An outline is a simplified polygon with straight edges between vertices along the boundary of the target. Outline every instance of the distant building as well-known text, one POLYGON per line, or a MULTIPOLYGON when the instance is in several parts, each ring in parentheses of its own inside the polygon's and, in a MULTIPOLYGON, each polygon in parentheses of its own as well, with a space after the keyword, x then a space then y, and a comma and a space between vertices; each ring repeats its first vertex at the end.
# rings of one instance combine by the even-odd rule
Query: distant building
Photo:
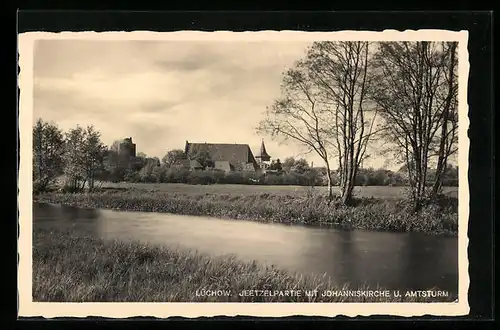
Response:
POLYGON ((105 163, 111 168, 116 166, 124 168, 138 168, 142 166, 142 160, 136 156, 136 144, 133 142, 131 137, 122 140, 118 140, 113 143, 110 147, 109 151, 105 158, 105 163))
POLYGON ((260 170, 265 173, 269 167, 270 165, 271 156, 267 153, 265 145, 263 140, 262 140, 259 154, 255 156, 257 160, 259 167, 260 170))
POLYGON ((136 156, 136 144, 132 142, 132 138, 131 137, 123 139, 118 145, 117 152, 119 156, 127 158, 135 158, 136 156))
MULTIPOLYGON (((232 171, 257 171, 259 166, 248 144, 230 144, 208 143, 191 143, 186 140, 185 149, 185 153, 188 157, 188 159, 200 161, 200 159, 205 158, 211 164, 206 167, 222 170, 227 172, 232 171)), ((194 169, 192 165, 190 169, 194 169)))

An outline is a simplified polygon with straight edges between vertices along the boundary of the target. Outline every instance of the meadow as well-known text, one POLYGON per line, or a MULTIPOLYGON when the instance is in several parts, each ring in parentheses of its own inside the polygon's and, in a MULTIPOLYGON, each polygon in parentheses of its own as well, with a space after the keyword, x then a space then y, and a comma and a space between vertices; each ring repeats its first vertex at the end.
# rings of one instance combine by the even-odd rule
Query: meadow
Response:
MULTIPOLYGON (((106 188, 129 189, 136 189, 145 190, 153 192, 164 192, 188 194, 228 194, 246 196, 252 195, 269 194, 284 196, 284 195, 301 196, 312 193, 316 195, 327 195, 327 187, 323 186, 310 187, 306 186, 280 185, 273 186, 271 185, 254 185, 232 184, 196 185, 178 183, 131 183, 125 182, 119 183, 103 182, 102 187, 106 188)), ((399 199, 405 196, 406 187, 382 186, 359 186, 354 189, 354 197, 363 197, 387 199, 399 199)), ((447 196, 457 198, 458 196, 458 187, 443 187, 443 194, 447 196)), ((338 193, 338 188, 334 186, 334 191, 338 193)))
POLYGON ((49 302, 414 302, 455 301, 456 293, 443 298, 405 297, 349 297, 339 296, 321 297, 321 291, 356 290, 383 290, 383 288, 351 288, 347 285, 337 285, 325 276, 307 277, 285 271, 272 266, 263 266, 253 262, 242 262, 232 257, 212 257, 189 250, 180 250, 162 246, 154 246, 136 242, 105 241, 80 233, 41 229, 35 227, 33 241, 33 300, 49 302), (307 291, 318 290, 317 296, 298 296, 280 297, 275 295, 263 296, 239 296, 243 290, 268 290, 272 292, 290 290, 307 291), (204 290, 228 290, 232 292, 227 296, 200 296, 196 293, 204 290))

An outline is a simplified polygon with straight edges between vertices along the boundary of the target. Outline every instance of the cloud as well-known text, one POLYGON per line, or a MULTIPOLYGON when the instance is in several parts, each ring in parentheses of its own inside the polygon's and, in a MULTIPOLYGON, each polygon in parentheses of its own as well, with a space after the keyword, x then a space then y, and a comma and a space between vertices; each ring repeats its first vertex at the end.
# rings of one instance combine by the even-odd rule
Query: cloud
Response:
MULTIPOLYGON (((236 42, 88 41, 67 39, 37 41, 34 56, 34 121, 39 117, 56 123, 65 130, 76 125, 93 125, 101 132, 104 142, 109 145, 115 140, 130 136, 137 144, 137 150, 160 158, 170 149, 183 148, 185 141, 200 142, 248 143, 256 153, 259 149, 262 137, 257 135, 255 129, 265 110, 279 94, 282 73, 304 55, 309 42, 236 42)), ((305 150, 293 144, 282 145, 266 137, 266 145, 269 153, 276 158, 301 155, 305 150)), ((306 157, 319 165, 320 159, 311 154, 306 157)))

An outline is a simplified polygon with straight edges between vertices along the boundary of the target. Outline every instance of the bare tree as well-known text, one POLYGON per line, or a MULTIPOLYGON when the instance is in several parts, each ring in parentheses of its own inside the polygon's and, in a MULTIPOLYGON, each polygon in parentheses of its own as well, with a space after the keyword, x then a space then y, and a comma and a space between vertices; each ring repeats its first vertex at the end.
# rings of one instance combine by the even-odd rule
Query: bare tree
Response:
POLYGON ((297 141, 319 155, 326 164, 329 200, 333 200, 331 165, 331 157, 338 156, 338 170, 340 178, 340 191, 343 204, 349 204, 352 200, 353 190, 356 174, 365 154, 371 136, 375 115, 367 116, 367 91, 371 81, 368 70, 369 60, 369 42, 316 42, 309 48, 305 59, 298 61, 295 67, 284 74, 282 88, 282 97, 268 110, 266 119, 259 126, 259 131, 289 138, 297 141))
POLYGON ((291 171, 292 172, 302 174, 306 173, 310 168, 309 164, 306 159, 300 158, 295 160, 294 160, 293 164, 290 169, 291 171))
MULTIPOLYGON (((407 164, 408 177, 415 211, 419 211, 423 199, 428 197, 426 186, 428 174, 428 169, 432 160, 434 147, 438 145, 438 166, 440 170, 436 180, 440 181, 441 174, 446 168, 446 162, 453 149, 455 141, 456 125, 455 115, 456 101, 456 80, 454 72, 455 62, 455 46, 451 43, 423 42, 389 42, 381 43, 374 61, 378 84, 374 85, 372 97, 381 108, 381 114, 385 121, 387 142, 392 142, 397 145, 396 152, 403 156, 403 161, 407 164)), ((440 183, 437 183, 436 192, 440 187, 440 183)))
POLYGON ((74 129, 70 129, 65 135, 64 169, 64 173, 66 177, 66 187, 72 191, 77 191, 83 189, 85 184, 85 167, 84 169, 85 158, 83 152, 85 141, 85 132, 83 128, 78 126, 74 129))
POLYGON ((208 168, 212 168, 215 166, 215 162, 212 159, 209 150, 207 146, 202 144, 195 144, 190 146, 188 152, 185 156, 185 157, 191 161, 197 161, 203 170, 206 170, 208 166, 208 168))
POLYGON ((284 171, 288 173, 292 171, 292 169, 295 164, 295 158, 293 157, 288 157, 283 161, 282 166, 284 171))
POLYGON ((84 170, 86 175, 86 179, 88 184, 89 190, 94 190, 96 174, 100 171, 104 169, 104 157, 106 146, 102 142, 100 136, 100 132, 96 131, 92 125, 88 126, 84 133, 85 140, 84 140, 82 153, 85 160, 84 164, 84 170))
POLYGON ((146 159, 147 157, 147 155, 143 152, 138 152, 136 155, 137 158, 141 158, 146 159))
POLYGON ((178 161, 187 159, 187 155, 184 152, 184 150, 178 149, 174 149, 169 151, 168 151, 166 155, 162 158, 162 162, 168 167, 170 167, 178 161))
POLYGON ((330 111, 331 119, 329 128, 333 136, 332 146, 335 154, 338 158, 338 172, 340 184, 340 191, 343 204, 348 204, 352 201, 355 179, 362 162, 366 157, 366 151, 370 140, 375 133, 373 129, 376 116, 374 104, 368 101, 368 90, 372 83, 370 64, 369 43, 358 41, 346 41, 344 42, 327 42, 315 43, 309 51, 307 59, 310 75, 314 82, 320 88, 321 94, 330 111))
POLYGON ((442 122, 437 153, 438 160, 437 161, 435 182, 433 186, 432 197, 441 192, 443 182, 443 178, 448 167, 448 163, 449 157, 456 153, 458 149, 457 145, 458 141, 457 131, 458 127, 458 115, 457 111, 458 105, 458 84, 457 69, 458 63, 456 57, 456 53, 457 43, 443 44, 443 49, 447 57, 447 71, 445 77, 448 91, 444 92, 445 102, 440 118, 442 122))
POLYGON ((91 191, 94 188, 95 178, 98 171, 104 168, 103 160, 106 148, 101 141, 99 132, 95 130, 93 126, 89 126, 85 129, 79 126, 74 129, 70 129, 66 134, 66 150, 64 156, 64 172, 66 175, 68 188, 74 191, 82 190, 86 183, 91 191))
POLYGON ((290 69, 284 73, 281 87, 282 93, 281 98, 275 101, 273 105, 267 109, 265 119, 260 122, 257 130, 262 133, 280 137, 286 140, 293 140, 306 147, 310 152, 315 151, 325 163, 327 175, 328 195, 329 201, 333 200, 333 192, 331 172, 331 162, 328 144, 332 137, 331 133, 328 129, 327 121, 328 113, 321 96, 320 91, 311 79, 309 69, 304 61, 298 61, 294 68, 290 69))

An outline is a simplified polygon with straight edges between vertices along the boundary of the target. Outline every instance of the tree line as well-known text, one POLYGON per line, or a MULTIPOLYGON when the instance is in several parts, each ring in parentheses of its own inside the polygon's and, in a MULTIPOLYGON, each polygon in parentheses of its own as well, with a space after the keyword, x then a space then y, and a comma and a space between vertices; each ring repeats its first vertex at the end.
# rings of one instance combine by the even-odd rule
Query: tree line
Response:
POLYGON ((103 159, 106 146, 102 143, 99 132, 92 126, 88 126, 85 128, 78 126, 65 132, 58 128, 56 124, 44 122, 42 119, 38 119, 33 129, 33 187, 34 191, 42 191, 48 189, 59 177, 64 176, 64 189, 73 190, 79 190, 86 186, 93 190, 103 165, 103 159))
POLYGON ((297 142, 321 157, 326 168, 329 200, 333 199, 333 168, 338 174, 342 204, 351 204, 353 197, 353 190, 363 161, 369 157, 370 147, 376 142, 382 145, 385 156, 392 155, 395 161, 405 166, 407 179, 414 208, 417 212, 425 201, 434 199, 440 194, 449 166, 450 158, 457 152, 458 108, 457 42, 392 42, 327 41, 312 43, 305 56, 283 74, 280 96, 267 110, 265 119, 261 121, 257 129, 261 133, 297 142))
MULTIPOLYGON (((182 168, 170 168, 162 164, 162 165, 155 167, 150 171, 144 171, 134 172, 127 176, 122 181, 148 183, 174 183, 197 184, 242 184, 265 185, 287 185, 310 186, 327 186, 327 175, 325 167, 311 168, 303 172, 293 170, 284 170, 263 174, 252 171, 236 171, 226 172, 219 170, 204 170, 194 171, 182 168)), ((354 182, 354 186, 408 186, 408 180, 405 171, 393 171, 385 169, 376 169, 368 168, 359 170, 354 182)), ((458 168, 450 165, 443 179, 443 186, 458 186, 458 168)), ((331 171, 332 186, 340 186, 340 178, 337 171, 331 171)), ((429 187, 433 184, 433 174, 431 168, 426 185, 429 187)))
MULTIPOLYGON (((183 150, 177 149, 168 151, 162 159, 151 157, 139 152, 136 157, 121 156, 118 150, 119 140, 107 148, 100 139, 100 132, 92 126, 73 128, 64 133, 55 123, 48 123, 39 118, 33 129, 33 185, 35 192, 46 190, 56 185, 56 180, 60 179, 59 186, 66 191, 79 191, 85 188, 92 190, 98 184, 106 181, 117 182, 170 183, 203 184, 248 184, 273 185, 327 186, 328 182, 327 167, 311 167, 305 159, 289 157, 282 162, 278 159, 272 162, 266 175, 247 171, 236 171, 226 172, 210 169, 210 155, 198 154, 192 158, 207 166, 200 171, 193 171, 187 168, 174 166, 180 161, 188 159, 183 150)), ((408 180, 405 176, 406 170, 403 166, 398 172, 382 169, 359 169, 354 184, 360 186, 403 186, 408 185, 408 180)), ((450 166, 443 177, 444 185, 458 185, 458 168, 450 166)), ((334 170, 329 174, 333 185, 340 185, 340 174, 334 170)), ((432 169, 429 169, 431 179, 427 186, 432 184, 432 169)))
MULTIPOLYGON (((245 184, 268 185, 328 186, 327 172, 326 167, 311 167, 305 159, 289 157, 282 162, 278 159, 272 163, 265 174, 253 171, 234 171, 226 172, 208 167, 193 171, 187 168, 174 166, 176 161, 171 157, 175 154, 182 159, 186 159, 181 150, 174 150, 168 152, 162 160, 161 164, 153 167, 147 165, 140 170, 131 171, 129 175, 120 178, 115 175, 114 182, 123 181, 149 183, 174 183, 197 184, 245 184)), ((386 169, 360 168, 354 181, 355 186, 409 186, 406 169, 403 165, 399 170, 393 171, 386 169)), ((443 186, 458 186, 458 167, 449 165, 443 177, 443 186)), ((333 186, 340 186, 340 176, 337 170, 332 170, 330 176, 333 186)), ((429 188, 434 182, 435 172, 430 168, 426 184, 429 188)), ((210 164, 210 158, 205 161, 210 164)))

